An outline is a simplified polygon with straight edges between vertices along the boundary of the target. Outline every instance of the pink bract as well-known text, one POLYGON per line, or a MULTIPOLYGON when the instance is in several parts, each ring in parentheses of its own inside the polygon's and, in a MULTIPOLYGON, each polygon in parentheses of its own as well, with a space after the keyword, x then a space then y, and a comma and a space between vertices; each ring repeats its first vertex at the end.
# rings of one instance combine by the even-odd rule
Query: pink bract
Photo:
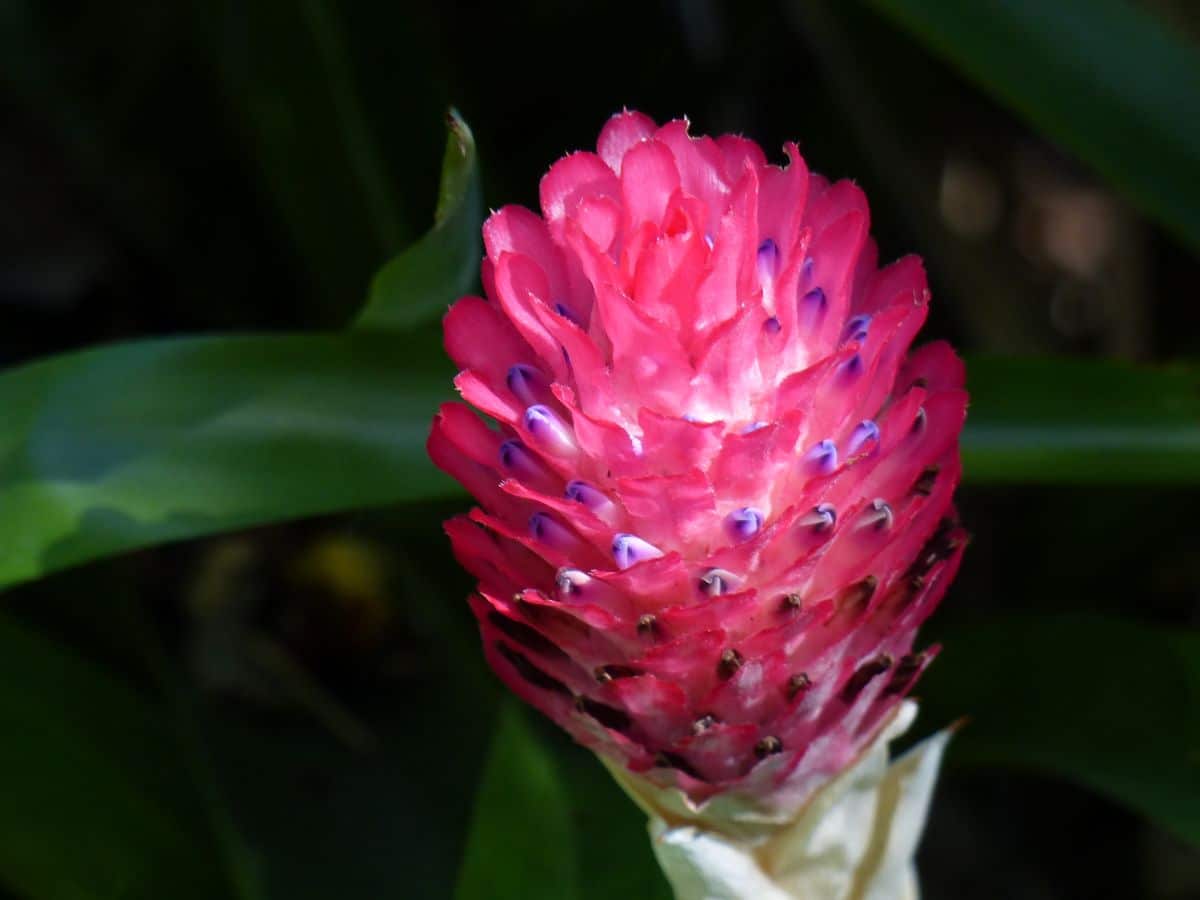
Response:
POLYGON ((604 125, 595 153, 575 152, 554 164, 540 185, 541 215, 514 205, 495 212, 484 226, 483 298, 462 297, 445 316, 446 351, 462 369, 455 383, 466 402, 499 424, 491 428, 465 404, 448 403, 438 412, 429 441, 430 457, 474 494, 478 507, 446 524, 457 557, 480 581, 472 601, 488 660, 509 687, 589 747, 663 786, 676 785, 697 803, 726 790, 763 798, 782 788, 802 797, 849 764, 871 740, 935 653, 912 651, 916 629, 936 606, 956 571, 965 541, 951 504, 960 473, 958 442, 967 404, 962 363, 943 342, 907 352, 926 315, 929 293, 921 261, 911 256, 879 269, 865 194, 850 181, 831 183, 810 172, 792 143, 784 167, 769 164, 758 144, 739 136, 691 137, 686 120, 664 124, 627 110, 604 125))

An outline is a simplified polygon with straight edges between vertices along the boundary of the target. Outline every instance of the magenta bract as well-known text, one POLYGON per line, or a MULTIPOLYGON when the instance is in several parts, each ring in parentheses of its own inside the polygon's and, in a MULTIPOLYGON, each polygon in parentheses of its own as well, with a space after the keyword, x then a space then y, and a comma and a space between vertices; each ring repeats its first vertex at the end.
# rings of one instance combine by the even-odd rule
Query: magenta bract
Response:
POLYGON ((907 352, 928 311, 929 292, 920 259, 910 256, 880 270, 863 192, 849 181, 831 183, 808 171, 794 144, 786 146, 787 166, 770 165, 758 145, 739 136, 692 138, 684 120, 658 127, 643 114, 624 111, 605 124, 596 153, 578 152, 557 162, 540 183, 541 215, 513 205, 494 213, 485 225, 484 297, 459 299, 445 318, 445 347, 462 370, 455 383, 467 403, 499 423, 494 429, 463 404, 444 405, 428 441, 431 458, 473 493, 479 507, 446 523, 458 560, 480 580, 472 601, 489 661, 510 688, 593 749, 660 784, 678 786, 696 802, 722 791, 803 796, 847 765, 873 737, 934 654, 912 650, 915 631, 945 593, 965 543, 951 504, 960 473, 958 441, 967 403, 962 365, 949 347, 938 342, 907 352))

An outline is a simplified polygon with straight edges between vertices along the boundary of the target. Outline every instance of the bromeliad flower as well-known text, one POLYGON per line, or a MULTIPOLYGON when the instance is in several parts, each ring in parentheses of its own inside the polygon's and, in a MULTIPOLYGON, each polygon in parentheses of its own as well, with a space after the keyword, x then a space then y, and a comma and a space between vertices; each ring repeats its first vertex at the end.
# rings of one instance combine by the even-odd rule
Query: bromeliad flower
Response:
MULTIPOLYGON (((540 183, 541 214, 513 206, 494 213, 485 225, 484 297, 461 298, 445 319, 446 348, 462 370, 455 382, 466 402, 499 423, 494 429, 463 404, 447 404, 438 413, 428 445, 433 460, 467 487, 480 506, 446 525, 458 558, 480 581, 472 603, 493 669, 513 690, 599 754, 654 820, 661 859, 681 897, 859 896, 872 840, 878 869, 896 850, 895 834, 879 837, 884 740, 912 719, 906 696, 936 650, 914 651, 914 633, 944 595, 965 544, 951 504, 960 469, 957 443, 966 408, 962 365, 945 343, 908 350, 926 315, 929 293, 921 263, 913 256, 879 269, 865 196, 857 186, 812 175, 791 143, 784 168, 770 165, 757 144, 740 137, 694 138, 683 120, 658 127, 644 115, 624 111, 604 126, 596 153, 574 153, 556 163, 540 183), (854 783, 875 791, 860 836, 843 836, 844 891, 819 893, 803 879, 830 860, 819 831, 838 828, 824 811, 853 799, 854 783), (713 874, 713 843, 739 856, 740 875, 713 874), (737 883, 722 894, 712 885, 725 876, 737 883)), ((904 879, 914 835, 895 867, 904 879)), ((912 803, 924 804, 930 771, 912 803)))

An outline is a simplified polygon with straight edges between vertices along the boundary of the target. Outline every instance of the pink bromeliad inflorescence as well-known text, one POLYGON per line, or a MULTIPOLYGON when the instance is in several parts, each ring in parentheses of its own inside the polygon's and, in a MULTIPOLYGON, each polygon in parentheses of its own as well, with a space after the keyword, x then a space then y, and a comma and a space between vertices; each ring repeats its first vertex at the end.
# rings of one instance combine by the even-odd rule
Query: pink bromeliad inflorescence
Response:
POLYGON ((696 805, 720 793, 797 804, 850 764, 875 737, 935 653, 912 648, 916 630, 939 602, 958 566, 965 539, 951 505, 960 474, 958 439, 967 406, 962 363, 943 342, 907 352, 927 313, 929 292, 920 259, 911 256, 879 269, 865 195, 855 184, 812 175, 792 143, 784 167, 769 164, 757 144, 740 136, 692 137, 684 120, 662 125, 628 110, 605 124, 595 153, 576 152, 555 163, 540 184, 541 215, 515 205, 496 211, 485 224, 484 298, 462 297, 445 316, 445 348, 461 369, 455 383, 467 403, 499 424, 491 427, 465 404, 449 403, 438 412, 428 444, 432 459, 471 491, 480 506, 446 524, 457 557, 480 581, 471 601, 490 663, 510 688, 600 755, 664 788, 678 787, 696 805))

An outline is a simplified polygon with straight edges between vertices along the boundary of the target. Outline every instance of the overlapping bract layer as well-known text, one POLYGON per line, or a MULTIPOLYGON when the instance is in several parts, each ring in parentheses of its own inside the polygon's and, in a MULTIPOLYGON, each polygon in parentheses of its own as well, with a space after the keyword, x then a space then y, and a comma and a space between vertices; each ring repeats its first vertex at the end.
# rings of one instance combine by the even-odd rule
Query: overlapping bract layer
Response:
POLYGON ((555 164, 541 182, 541 216, 517 206, 495 212, 485 225, 484 297, 459 299, 445 318, 446 349, 462 370, 455 383, 467 402, 500 424, 497 430, 460 403, 441 408, 428 443, 433 460, 469 488, 480 507, 446 523, 457 557, 480 581, 472 601, 490 663, 510 687, 584 743, 662 785, 675 784, 697 802, 729 789, 757 798, 802 798, 855 758, 928 663, 932 652, 912 653, 913 633, 938 602, 958 565, 963 540, 950 504, 959 476, 958 438, 967 405, 961 363, 944 343, 906 353, 926 314, 929 293, 920 261, 912 256, 879 270, 865 197, 855 185, 810 174, 793 144, 785 167, 769 165, 757 144, 739 137, 693 138, 682 120, 659 127, 641 113, 625 112, 607 122, 595 153, 573 153, 555 164))

